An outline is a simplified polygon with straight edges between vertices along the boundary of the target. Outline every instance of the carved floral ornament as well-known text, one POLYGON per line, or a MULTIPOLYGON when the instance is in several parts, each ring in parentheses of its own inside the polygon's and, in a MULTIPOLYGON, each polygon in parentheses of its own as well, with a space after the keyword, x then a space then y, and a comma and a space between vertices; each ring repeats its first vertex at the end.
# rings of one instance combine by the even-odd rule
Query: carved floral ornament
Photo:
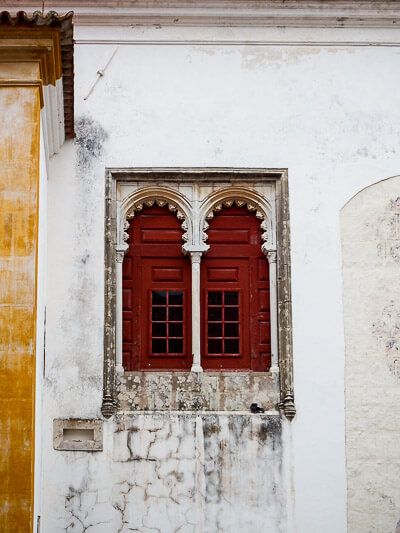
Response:
POLYGON ((128 230, 130 225, 129 220, 133 219, 136 212, 142 211, 143 207, 151 207, 155 204, 160 207, 168 206, 169 210, 175 213, 178 220, 182 220, 181 227, 183 230, 182 240, 187 243, 189 239, 188 230, 188 222, 186 216, 176 203, 170 200, 159 198, 150 198, 143 201, 133 203, 129 208, 126 213, 123 225, 122 241, 127 242, 129 238, 128 230))
POLYGON ((137 201, 133 201, 122 216, 121 225, 121 237, 120 241, 124 249, 127 247, 127 242, 129 238, 128 230, 130 226, 130 222, 134 217, 136 213, 142 211, 146 206, 151 207, 156 204, 160 207, 168 206, 169 210, 175 213, 178 220, 183 220, 181 225, 183 232, 182 239, 185 244, 196 244, 195 240, 207 248, 206 242, 208 238, 207 231, 209 227, 208 221, 212 219, 215 215, 225 207, 230 207, 234 205, 238 207, 246 206, 249 212, 254 213, 255 217, 261 221, 261 235, 263 252, 266 254, 273 248, 275 248, 272 228, 270 220, 268 216, 262 208, 254 201, 243 198, 231 198, 218 201, 206 210, 206 215, 199 218, 203 220, 199 229, 200 234, 196 240, 196 235, 190 235, 189 229, 190 225, 188 217, 176 201, 169 199, 156 196, 137 201))
POLYGON ((241 199, 226 199, 212 206, 208 211, 203 222, 202 237, 203 242, 206 242, 208 238, 207 231, 209 227, 208 220, 210 220, 220 211, 225 207, 230 207, 234 205, 238 207, 247 207, 248 211, 254 213, 257 219, 261 220, 261 227, 262 233, 261 238, 263 243, 268 243, 272 237, 270 223, 267 217, 255 203, 246 199, 239 198, 241 199))

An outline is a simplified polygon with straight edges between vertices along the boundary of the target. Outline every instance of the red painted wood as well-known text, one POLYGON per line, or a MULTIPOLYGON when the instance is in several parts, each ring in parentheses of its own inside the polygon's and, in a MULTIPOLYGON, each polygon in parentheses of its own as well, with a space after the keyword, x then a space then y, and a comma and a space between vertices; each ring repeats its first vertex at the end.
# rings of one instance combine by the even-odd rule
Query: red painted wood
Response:
POLYGON ((191 351, 191 269, 190 260, 182 255, 182 231, 179 220, 165 207, 152 206, 144 209, 132 219, 129 230, 129 248, 123 261, 123 363, 125 370, 189 370, 192 362, 191 351), (184 302, 179 303, 180 293, 184 302), (176 352, 181 343, 183 349, 176 352), (173 354, 168 348, 174 349, 173 354))
POLYGON ((223 209, 209 222, 208 241, 210 249, 204 257, 201 264, 202 312, 202 365, 205 370, 242 370, 265 371, 269 369, 271 361, 269 276, 268 262, 261 250, 261 236, 260 221, 245 208, 232 207, 223 209), (234 302, 235 298, 234 294, 238 294, 239 333, 238 337, 234 309, 236 304, 225 305, 224 300, 234 302))

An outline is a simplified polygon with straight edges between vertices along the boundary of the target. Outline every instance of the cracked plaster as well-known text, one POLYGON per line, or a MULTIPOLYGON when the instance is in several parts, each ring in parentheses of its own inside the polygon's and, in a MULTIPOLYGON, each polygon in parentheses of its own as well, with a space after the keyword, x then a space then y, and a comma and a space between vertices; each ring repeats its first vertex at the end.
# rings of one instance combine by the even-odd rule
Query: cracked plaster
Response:
POLYGON ((62 479, 55 481, 55 503, 60 514, 48 530, 54 532, 128 533, 128 531, 174 533, 212 533, 216 532, 239 533, 246 531, 268 531, 276 533, 285 531, 285 491, 282 472, 281 419, 275 415, 257 415, 152 413, 154 414, 118 415, 114 422, 108 422, 112 430, 107 456, 102 458, 104 479, 101 484, 95 482, 95 466, 89 457, 63 452, 64 457, 76 468, 81 465, 81 475, 68 484, 62 479), (254 464, 262 464, 263 468, 253 469, 254 464))

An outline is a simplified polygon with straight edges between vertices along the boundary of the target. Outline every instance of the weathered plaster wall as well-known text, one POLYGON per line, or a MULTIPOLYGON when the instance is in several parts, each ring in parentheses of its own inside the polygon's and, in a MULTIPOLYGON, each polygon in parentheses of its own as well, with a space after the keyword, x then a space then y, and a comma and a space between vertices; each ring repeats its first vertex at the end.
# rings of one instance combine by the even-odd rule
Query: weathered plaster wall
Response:
MULTIPOLYGON (((33 500, 34 430, 36 319, 36 269, 38 218, 39 142, 40 104, 38 87, 0 87, 0 158, 1 164, 0 187, 0 400, 1 404, 0 417, 0 524, 1 532, 29 531, 32 526, 33 500)), ((14 75, 19 70, 15 66, 14 75)))
MULTIPOLYGON (((202 531, 212 533, 217 531, 235 533, 246 531, 285 531, 285 496, 281 473, 282 463, 281 430, 279 416, 261 415, 156 413, 117 416, 103 454, 75 452, 74 468, 69 477, 61 480, 54 475, 48 488, 48 505, 63 512, 51 514, 45 521, 45 531, 71 531, 82 532, 91 529, 97 533, 138 531, 143 532, 161 531, 165 533, 202 531), (260 466, 254 471, 254 463, 260 466), (247 487, 246 493, 241 489, 247 487)), ((71 458, 71 452, 51 452, 55 460, 59 456, 61 460, 71 458)))
POLYGON ((119 409, 123 411, 148 410, 166 411, 170 410, 175 411, 247 411, 252 403, 256 403, 266 410, 276 410, 280 399, 277 377, 268 372, 263 373, 227 372, 205 372, 201 373, 183 372, 127 372, 117 376, 117 384, 119 409))
MULTIPOLYGON (((100 416, 102 377, 103 317, 104 167, 175 166, 288 167, 291 217, 295 385, 298 414, 282 438, 282 472, 277 478, 287 491, 286 501, 273 498, 268 469, 277 472, 279 453, 248 439, 250 430, 244 431, 236 443, 244 458, 231 463, 229 479, 240 488, 243 505, 254 514, 255 506, 245 498, 254 485, 272 504, 263 508, 263 517, 277 516, 268 531, 276 531, 295 494, 293 523, 285 529, 302 533, 337 533, 346 531, 346 494, 344 396, 344 355, 339 212, 344 203, 357 191, 383 177, 399 173, 400 72, 393 68, 400 56, 398 47, 295 45, 295 41, 357 40, 366 42, 384 39, 378 30, 331 30, 327 32, 262 29, 257 30, 184 28, 167 30, 163 28, 75 28, 76 114, 82 128, 75 146, 68 142, 51 162, 49 180, 49 246, 44 440, 45 444, 43 528, 45 532, 71 531, 71 507, 93 520, 108 523, 91 531, 119 531, 121 512, 110 506, 110 482, 122 507, 124 503, 119 483, 138 477, 144 485, 154 480, 153 461, 145 461, 139 470, 136 461, 116 461, 118 432, 115 421, 105 422, 104 451, 93 453, 52 451, 52 418, 100 416), (119 42, 125 39, 89 98, 84 100, 96 78, 119 42), (264 41, 277 40, 278 44, 248 45, 248 37, 264 41), (253 460, 253 445, 259 456, 269 460, 253 460), (241 475, 243 463, 247 465, 248 477, 241 475), (220 44, 226 38, 232 44, 220 44)), ((142 525, 152 509, 142 484, 129 505, 128 524, 146 533, 164 525, 142 525)), ((164 420, 167 427, 175 425, 171 438, 194 426, 195 415, 186 419, 171 415, 164 420)), ((160 497, 160 509, 178 529, 180 513, 172 502, 165 507, 160 497)), ((233 524, 244 519, 243 506, 227 504, 233 524)), ((158 419, 147 414, 140 419, 154 425, 158 419)), ((225 429, 230 446, 236 446, 234 435, 225 429)), ((259 532, 259 515, 255 514, 252 530, 259 532)), ((124 429, 121 446, 129 457, 125 443, 128 431, 124 429)), ((185 525, 181 531, 196 531, 195 526, 185 525)), ((191 451, 194 429, 188 430, 191 451)), ((399 39, 395 30, 387 40, 399 39)))
POLYGON ((394 177, 380 182, 359 192, 344 208, 341 214, 341 223, 343 254, 343 283, 346 355, 346 441, 348 496, 348 531, 356 533, 363 531, 386 533, 393 533, 400 518, 400 491, 399 484, 400 470, 398 438, 400 430, 400 364, 399 351, 400 307, 399 269, 400 257, 400 177, 394 177))

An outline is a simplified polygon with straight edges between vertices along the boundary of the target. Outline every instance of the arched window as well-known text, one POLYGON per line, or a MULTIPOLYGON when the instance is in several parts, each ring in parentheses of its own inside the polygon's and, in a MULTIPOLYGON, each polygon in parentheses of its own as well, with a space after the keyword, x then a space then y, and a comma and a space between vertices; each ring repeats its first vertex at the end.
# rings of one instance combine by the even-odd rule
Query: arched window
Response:
POLYGON ((268 262, 261 250, 261 234, 260 221, 245 207, 224 207, 213 217, 209 224, 207 243, 210 247, 201 264, 202 352, 201 364, 204 370, 240 370, 267 371, 271 363, 270 308, 268 262))
POLYGON ((190 370, 192 362, 191 354, 190 323, 191 295, 190 291, 191 271, 190 259, 182 254, 182 231, 181 224, 174 213, 169 210, 167 206, 161 207, 156 205, 145 208, 134 216, 128 231, 128 247, 123 263, 123 365, 126 370, 190 370))
POLYGON ((290 240, 287 172, 283 169, 114 169, 107 171, 105 198, 105 298, 103 415, 109 417, 119 404, 120 409, 243 410, 256 401, 268 409, 274 409, 279 402, 288 417, 294 417, 291 321, 290 240))

